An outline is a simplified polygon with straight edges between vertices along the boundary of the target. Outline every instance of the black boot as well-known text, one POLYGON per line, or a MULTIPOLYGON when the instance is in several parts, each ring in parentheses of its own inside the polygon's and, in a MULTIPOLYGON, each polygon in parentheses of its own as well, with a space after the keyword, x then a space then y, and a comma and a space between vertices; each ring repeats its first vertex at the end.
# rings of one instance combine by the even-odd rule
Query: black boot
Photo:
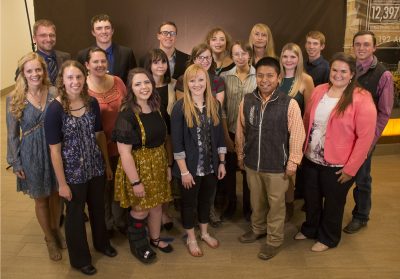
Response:
POLYGON ((134 217, 129 216, 128 238, 130 246, 130 249, 133 255, 142 262, 148 264, 153 262, 156 258, 156 253, 152 249, 149 244, 147 237, 147 233, 146 228, 145 219, 141 220, 133 218, 134 217))

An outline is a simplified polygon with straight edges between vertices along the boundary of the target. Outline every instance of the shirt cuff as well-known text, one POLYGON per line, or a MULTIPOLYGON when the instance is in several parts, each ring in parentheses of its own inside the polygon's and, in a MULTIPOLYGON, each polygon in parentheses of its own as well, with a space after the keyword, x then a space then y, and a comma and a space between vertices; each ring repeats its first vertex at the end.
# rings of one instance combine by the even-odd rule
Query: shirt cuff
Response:
POLYGON ((177 160, 184 159, 186 158, 186 154, 185 151, 181 151, 183 152, 175 153, 174 154, 174 159, 177 160))
POLYGON ((218 147, 218 154, 226 154, 227 152, 227 148, 225 147, 218 147))
POLYGON ((286 169, 290 171, 294 171, 294 173, 297 169, 297 164, 293 162, 289 161, 287 163, 286 169))

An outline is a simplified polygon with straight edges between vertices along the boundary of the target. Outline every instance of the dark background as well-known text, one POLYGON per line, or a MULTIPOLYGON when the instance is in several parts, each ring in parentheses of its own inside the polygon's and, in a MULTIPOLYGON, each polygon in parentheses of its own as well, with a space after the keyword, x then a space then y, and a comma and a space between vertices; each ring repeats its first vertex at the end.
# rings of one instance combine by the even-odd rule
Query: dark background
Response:
POLYGON ((232 35, 233 40, 248 40, 250 30, 255 23, 265 23, 271 28, 275 44, 275 50, 278 56, 283 45, 288 42, 298 43, 304 50, 305 34, 311 30, 319 30, 325 34, 327 42, 323 54, 328 60, 336 51, 343 51, 346 16, 346 0, 282 0, 278 1, 266 0, 254 0, 242 1, 222 0, 216 1, 209 0, 195 1, 173 0, 165 1, 147 0, 143 1, 131 0, 108 1, 102 0, 34 0, 35 19, 47 18, 54 22, 57 28, 57 49, 70 52, 74 57, 78 51, 93 44, 94 39, 90 31, 90 18, 96 14, 105 13, 112 17, 114 28, 113 41, 132 48, 138 60, 149 49, 158 47, 156 35, 160 23, 167 20, 174 21, 178 27, 177 48, 190 54, 192 46, 204 41, 207 31, 216 26, 220 26, 232 35))

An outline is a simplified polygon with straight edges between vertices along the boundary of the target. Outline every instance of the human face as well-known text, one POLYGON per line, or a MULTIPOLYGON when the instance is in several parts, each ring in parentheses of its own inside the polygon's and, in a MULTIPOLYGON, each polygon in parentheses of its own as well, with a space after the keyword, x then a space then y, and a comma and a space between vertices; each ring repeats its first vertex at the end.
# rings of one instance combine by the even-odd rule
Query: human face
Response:
POLYGON ((33 37, 34 42, 36 43, 37 49, 47 54, 50 54, 53 50, 55 46, 56 42, 56 34, 54 28, 49 26, 39 26, 37 30, 35 35, 33 37))
POLYGON ((162 61, 160 58, 160 60, 154 61, 152 62, 151 67, 151 72, 154 77, 163 77, 165 74, 167 70, 168 66, 166 61, 162 61))
POLYGON ((177 30, 176 29, 173 25, 170 25, 166 24, 168 25, 163 25, 160 29, 158 34, 157 35, 157 39, 159 40, 160 44, 160 48, 164 49, 168 49, 175 48, 176 38, 176 34, 177 30), (163 33, 165 32, 169 32, 169 34, 165 35, 163 33), (170 33, 173 32, 172 34, 170 33))
POLYGON ((27 82, 28 88, 38 87, 38 86, 42 85, 43 81, 44 72, 41 63, 37 60, 32 60, 25 63, 23 69, 23 73, 25 77, 27 82))
POLYGON ((199 65, 203 67, 206 71, 208 71, 211 65, 212 61, 212 56, 210 51, 208 50, 206 50, 203 52, 195 58, 194 63, 199 65))
POLYGON ((83 72, 78 68, 74 66, 69 66, 64 69, 62 76, 63 76, 63 83, 65 87, 65 89, 69 97, 76 97, 82 93, 83 87, 85 83, 85 77, 83 72))
POLYGON ((234 62, 237 67, 242 68, 250 65, 249 64, 250 57, 249 53, 243 50, 240 45, 234 45, 232 48, 232 57, 234 62))
POLYGON ((138 103, 139 102, 147 102, 147 101, 150 97, 152 93, 153 87, 152 89, 152 84, 150 80, 145 73, 139 73, 135 74, 132 78, 132 89, 138 103))
POLYGON ((112 42, 112 38, 113 34, 114 31, 110 22, 108 21, 98 21, 93 24, 92 36, 93 35, 94 36, 98 45, 101 44, 109 44, 112 42))
POLYGON ((259 28, 255 28, 253 32, 252 33, 252 38, 253 46, 256 48, 266 48, 268 41, 268 37, 267 33, 263 31, 259 28))
POLYGON ((285 50, 282 55, 281 62, 286 71, 291 70, 295 71, 296 68, 298 63, 299 59, 295 52, 290 50, 285 50))
POLYGON ((321 54, 321 51, 324 49, 325 45, 321 45, 320 41, 318 39, 310 38, 312 37, 307 37, 306 40, 305 48, 308 55, 308 57, 310 61, 313 61, 319 58, 321 54))
POLYGON ((372 57, 374 52, 375 52, 376 48, 373 43, 373 37, 368 34, 364 34, 366 35, 357 36, 354 40, 354 45, 353 43, 354 51, 355 55, 358 61, 362 62, 368 60, 372 57))
POLYGON ((256 81, 259 92, 264 96, 270 96, 278 86, 279 82, 279 77, 277 72, 276 69, 270 66, 259 66, 256 72, 256 81))
POLYGON ((354 73, 352 73, 348 64, 342 61, 333 61, 331 68, 330 69, 330 82, 332 83, 333 87, 344 89, 350 82, 354 75, 354 73))
POLYGON ((103 52, 99 51, 95 51, 90 54, 90 61, 85 63, 86 67, 90 74, 91 75, 102 77, 107 73, 108 66, 107 65, 107 60, 106 56, 103 52))
POLYGON ((226 39, 225 35, 222 31, 218 31, 214 33, 210 40, 209 44, 211 48, 213 53, 218 54, 219 54, 225 51, 226 49, 226 39))
POLYGON ((197 97, 204 96, 207 84, 206 79, 206 75, 204 71, 197 71, 195 75, 191 76, 188 81, 188 87, 191 93, 192 97, 197 97))

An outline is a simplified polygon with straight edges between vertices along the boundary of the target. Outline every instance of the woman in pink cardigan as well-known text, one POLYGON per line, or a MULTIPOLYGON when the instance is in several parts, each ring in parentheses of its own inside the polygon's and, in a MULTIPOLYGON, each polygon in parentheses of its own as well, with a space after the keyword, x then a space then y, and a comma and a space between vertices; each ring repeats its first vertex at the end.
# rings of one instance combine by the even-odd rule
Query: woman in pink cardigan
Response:
POLYGON ((300 240, 309 238, 317 240, 310 250, 317 252, 321 252, 337 246, 341 237, 342 222, 347 193, 353 184, 355 175, 367 156, 374 136, 377 113, 370 93, 360 88, 355 80, 356 63, 354 58, 344 53, 336 53, 333 58, 330 65, 330 82, 319 86, 314 89, 311 100, 307 106, 304 118, 304 123, 307 134, 304 149, 306 157, 303 161, 306 220, 302 225, 300 232, 296 234, 295 239, 300 240))

